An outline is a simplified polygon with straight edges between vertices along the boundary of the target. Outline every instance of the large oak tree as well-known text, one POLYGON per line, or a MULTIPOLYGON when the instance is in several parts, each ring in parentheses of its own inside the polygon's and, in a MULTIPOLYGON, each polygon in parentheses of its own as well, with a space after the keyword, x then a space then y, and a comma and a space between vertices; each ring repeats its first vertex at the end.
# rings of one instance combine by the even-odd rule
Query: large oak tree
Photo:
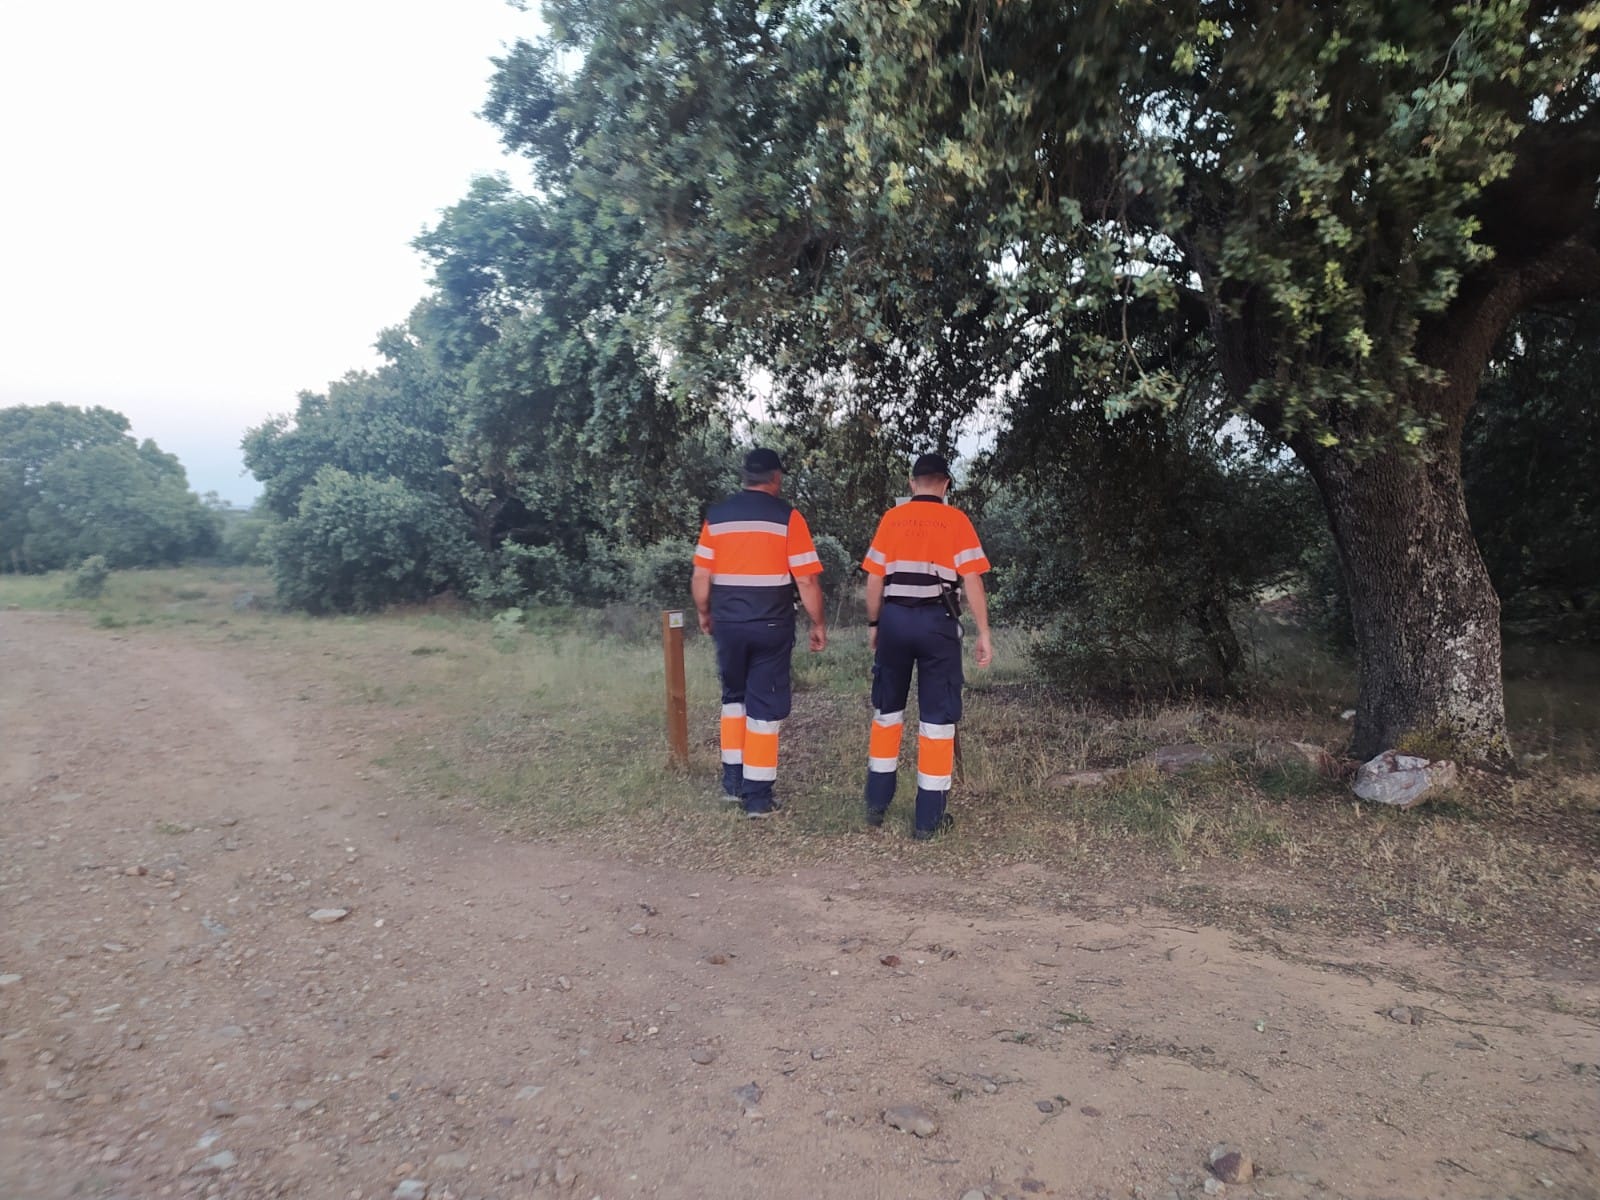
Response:
POLYGON ((1411 737, 1447 738, 1485 761, 1508 756, 1500 672, 1499 606, 1468 525, 1461 489, 1460 436, 1493 346, 1516 314, 1539 302, 1586 296, 1600 285, 1596 211, 1600 124, 1593 56, 1600 6, 1544 0, 763 0, 551 0, 549 38, 514 48, 501 63, 488 113, 553 183, 578 188, 637 227, 657 264, 647 283, 685 381, 703 388, 761 366, 783 380, 843 377, 883 410, 946 437, 955 420, 1066 361, 1072 389, 1103 395, 1110 410, 1170 402, 1182 383, 1138 353, 1155 328, 1208 343, 1233 402, 1303 461, 1319 489, 1348 580, 1362 673, 1354 751, 1366 755, 1411 737))

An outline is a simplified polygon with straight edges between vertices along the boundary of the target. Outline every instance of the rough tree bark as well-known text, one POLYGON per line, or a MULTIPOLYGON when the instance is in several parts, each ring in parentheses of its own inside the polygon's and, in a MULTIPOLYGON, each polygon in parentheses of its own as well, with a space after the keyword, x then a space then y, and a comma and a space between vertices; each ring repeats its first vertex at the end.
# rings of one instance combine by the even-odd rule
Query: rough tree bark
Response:
POLYGON ((1320 491, 1339 552, 1349 595, 1360 666, 1356 721, 1351 753, 1362 759, 1399 746, 1437 747, 1490 764, 1505 765, 1510 759, 1501 674, 1500 606, 1470 528, 1461 483, 1459 456, 1454 440, 1428 462, 1396 452, 1354 462, 1341 454, 1302 454, 1320 491))

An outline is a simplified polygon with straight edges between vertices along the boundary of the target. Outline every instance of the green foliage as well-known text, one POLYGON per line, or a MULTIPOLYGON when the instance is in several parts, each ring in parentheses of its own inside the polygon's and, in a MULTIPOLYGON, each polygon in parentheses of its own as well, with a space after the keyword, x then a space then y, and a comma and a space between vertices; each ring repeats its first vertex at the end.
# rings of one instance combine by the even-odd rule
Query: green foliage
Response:
POLYGON ((188 488, 185 472, 175 457, 161 451, 152 440, 139 443, 127 434, 127 418, 104 408, 82 409, 55 404, 0 410, 0 569, 35 571, 57 569, 98 554, 115 568, 169 564, 215 552, 219 537, 219 521, 188 488))
POLYGON ((1600 407, 1594 388, 1600 369, 1600 310, 1587 307, 1568 312, 1530 314, 1512 328, 1491 368, 1464 438, 1464 488, 1478 541, 1508 620, 1558 634, 1600 637, 1600 407))
POLYGON ((269 561, 269 534, 275 522, 271 517, 250 514, 230 514, 224 523, 221 556, 225 562, 236 565, 266 565, 269 561))
POLYGON ((91 555, 83 560, 66 584, 64 589, 69 598, 82 599, 98 599, 103 593, 111 570, 102 555, 91 555))
POLYGON ((1200 397, 1170 414, 1147 410, 1110 420, 1098 405, 1042 410, 1001 439, 990 468, 1012 481, 984 506, 985 543, 997 563, 996 600, 1000 614, 1042 620, 1054 630, 1037 648, 1046 675, 1075 688, 1156 691, 1226 688, 1246 664, 1235 616, 1269 587, 1289 579, 1317 525, 1315 500, 1307 479, 1293 464, 1228 432, 1220 411, 1204 411, 1200 397))
POLYGON ((355 474, 325 465, 300 492, 296 512, 273 529, 270 536, 273 571, 280 602, 312 612, 373 610, 392 604, 423 600, 470 579, 477 555, 454 508, 442 498, 412 489, 396 478, 355 474))

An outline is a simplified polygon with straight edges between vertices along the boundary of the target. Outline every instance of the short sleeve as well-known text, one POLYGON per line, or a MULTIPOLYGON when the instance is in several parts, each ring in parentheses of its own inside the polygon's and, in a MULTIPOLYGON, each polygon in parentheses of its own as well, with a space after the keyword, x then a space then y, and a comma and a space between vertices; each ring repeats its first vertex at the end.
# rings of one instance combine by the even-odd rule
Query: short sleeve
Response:
POLYGON ((714 566, 715 554, 712 538, 708 524, 703 522, 694 555, 694 565, 709 569, 714 566))
POLYGON ((955 525, 953 564, 958 574, 963 575, 981 574, 990 570, 991 566, 970 519, 963 513, 958 513, 960 520, 955 525))
POLYGON ((786 541, 787 561, 790 574, 798 578, 819 574, 823 569, 806 521, 798 510, 791 510, 786 541))
POLYGON ((886 575, 887 557, 883 549, 884 535, 887 515, 880 521, 861 567, 867 574, 881 577, 886 575))

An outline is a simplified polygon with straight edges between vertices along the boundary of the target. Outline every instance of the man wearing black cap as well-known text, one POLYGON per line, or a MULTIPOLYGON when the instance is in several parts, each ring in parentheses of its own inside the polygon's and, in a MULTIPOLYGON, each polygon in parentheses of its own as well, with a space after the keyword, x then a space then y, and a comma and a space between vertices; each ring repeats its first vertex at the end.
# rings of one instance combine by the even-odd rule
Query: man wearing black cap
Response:
POLYGON ((777 771, 779 726, 790 713, 790 663, 796 629, 791 587, 797 590, 810 620, 809 648, 817 653, 826 647, 825 610, 818 576, 822 568, 804 517, 780 496, 784 465, 775 451, 758 447, 745 457, 741 474, 744 489, 709 508, 695 553, 692 588, 701 630, 715 637, 722 688, 721 744, 722 788, 728 799, 741 802, 747 817, 767 817, 779 807, 773 795, 777 771))
POLYGON ((866 599, 870 644, 875 654, 866 798, 868 825, 880 826, 894 796, 906 704, 913 672, 917 674, 919 707, 918 778, 913 837, 926 840, 953 824, 945 809, 954 769, 954 738, 963 705, 959 587, 964 592, 978 631, 974 660, 981 669, 993 660, 983 575, 991 567, 968 516, 944 502, 952 481, 946 458, 929 452, 918 457, 911 471, 911 500, 884 514, 862 566, 868 575, 866 599))

